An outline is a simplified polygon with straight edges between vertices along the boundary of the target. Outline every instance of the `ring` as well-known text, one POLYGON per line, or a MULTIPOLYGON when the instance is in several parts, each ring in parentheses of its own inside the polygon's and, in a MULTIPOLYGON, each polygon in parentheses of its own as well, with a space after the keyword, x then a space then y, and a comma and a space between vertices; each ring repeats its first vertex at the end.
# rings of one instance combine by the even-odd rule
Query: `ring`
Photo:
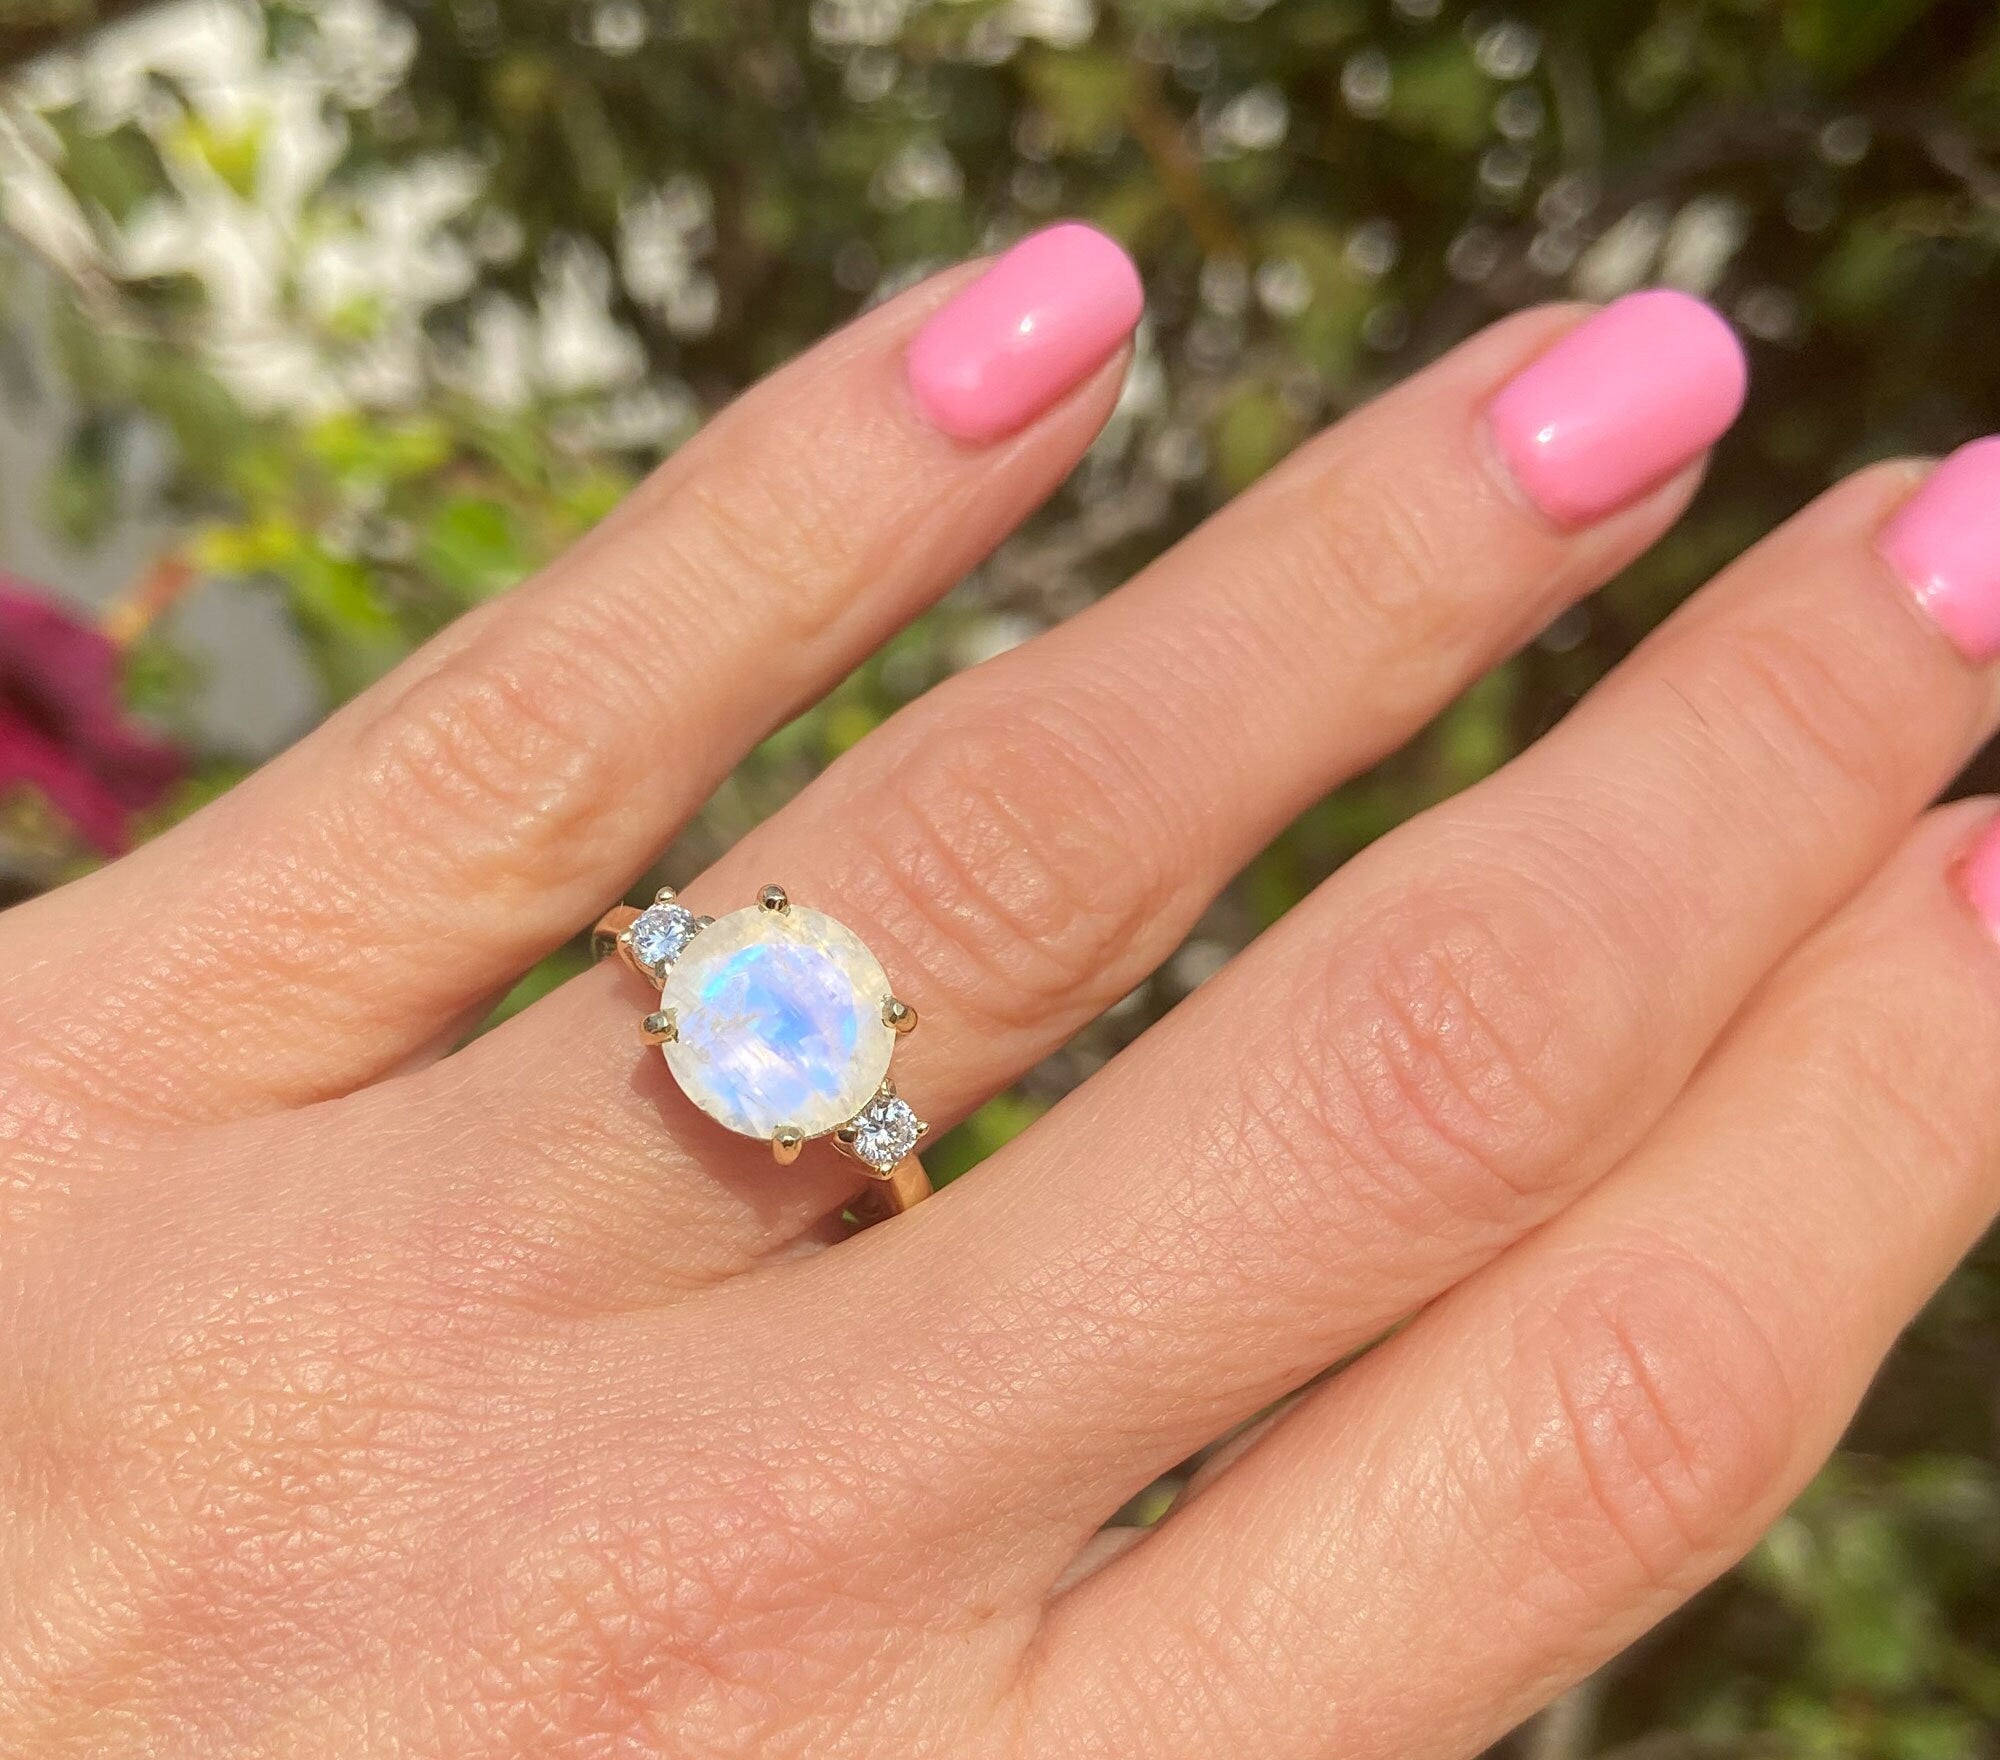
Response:
POLYGON ((932 1192, 914 1148, 930 1128, 898 1094, 888 1072, 895 1044, 917 1026, 917 1012, 894 995, 882 964, 853 931, 822 913, 795 906, 779 885, 762 888, 757 904, 719 918, 695 916, 666 887, 645 911, 619 906, 599 921, 592 941, 600 957, 614 952, 627 967, 660 989, 659 1008, 643 1018, 641 1039, 660 1048, 681 1091, 702 1111, 731 1131, 767 1142, 780 1165, 795 1163, 808 1142, 825 1136, 868 1173, 875 1211, 900 1215, 932 1192))

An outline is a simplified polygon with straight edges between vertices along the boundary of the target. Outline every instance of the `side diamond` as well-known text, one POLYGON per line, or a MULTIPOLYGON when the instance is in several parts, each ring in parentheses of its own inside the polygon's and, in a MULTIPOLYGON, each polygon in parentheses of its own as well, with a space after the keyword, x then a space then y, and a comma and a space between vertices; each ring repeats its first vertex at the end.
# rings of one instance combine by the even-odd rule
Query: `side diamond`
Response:
POLYGON ((655 905, 643 912, 632 924, 629 932, 633 956, 652 976, 663 977, 698 931, 701 924, 694 914, 678 904, 655 905))
POLYGON ((926 1128, 906 1101, 892 1094, 879 1094, 853 1121, 841 1137, 855 1156, 880 1172, 889 1172, 913 1151, 926 1128))

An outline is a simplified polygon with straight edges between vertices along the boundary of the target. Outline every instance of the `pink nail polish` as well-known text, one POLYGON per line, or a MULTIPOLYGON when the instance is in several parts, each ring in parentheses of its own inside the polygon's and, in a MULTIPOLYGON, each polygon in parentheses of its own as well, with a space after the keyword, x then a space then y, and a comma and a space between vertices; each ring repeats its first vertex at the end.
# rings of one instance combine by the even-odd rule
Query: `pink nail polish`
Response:
POLYGON ((1924 607, 1966 657, 1979 664, 2000 658, 2000 436, 1971 443, 1941 463, 1884 530, 1879 547, 1924 607))
POLYGON ((1956 878, 1963 893, 1982 920, 1996 935, 2000 937, 2000 822, 1989 827, 1960 866, 1956 878))
POLYGON ((1748 367, 1740 344, 1727 322, 1713 308, 1687 295, 1665 289, 1640 292, 1618 300, 1578 326, 1510 382, 1491 405, 1491 422, 1503 454, 1528 497, 1552 519, 1578 527, 1615 512, 1693 462, 1725 433, 1743 409, 1748 367))
POLYGON ((909 348, 907 380, 926 419, 955 440, 987 443, 1017 432, 1045 412, 1099 368, 1135 329, 1144 308, 1141 276, 1127 254, 1110 237, 1085 225, 1069 222, 1033 235, 1002 256, 991 269, 932 317, 909 348))

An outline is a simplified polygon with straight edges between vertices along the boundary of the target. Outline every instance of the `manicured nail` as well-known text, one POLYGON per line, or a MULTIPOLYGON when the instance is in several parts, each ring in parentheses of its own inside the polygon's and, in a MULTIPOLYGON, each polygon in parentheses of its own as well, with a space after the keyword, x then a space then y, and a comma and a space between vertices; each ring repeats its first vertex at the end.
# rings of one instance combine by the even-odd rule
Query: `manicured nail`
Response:
POLYGON ((1960 866, 1957 876, 1959 886, 1979 917, 1996 936, 2000 936, 2000 822, 1989 827, 1960 866))
POLYGON ((932 317, 909 348, 908 380, 925 418, 955 440, 987 443, 1017 432, 1045 412, 1097 370, 1133 332, 1143 311, 1144 293, 1138 270, 1123 249, 1106 235, 1085 225, 1067 222, 1031 236, 1002 256, 989 271, 932 317))
POLYGON ((1941 463, 1884 530, 1880 549, 1953 643, 1975 664, 2000 659, 2000 436, 1971 443, 1941 463))
POLYGON ((1491 406, 1491 421, 1503 454, 1528 497, 1552 519, 1579 527, 1619 510, 1696 460, 1726 432, 1743 409, 1748 370, 1741 345, 1727 322, 1704 302, 1671 290, 1650 290, 1619 299, 1569 333, 1504 388, 1491 406))

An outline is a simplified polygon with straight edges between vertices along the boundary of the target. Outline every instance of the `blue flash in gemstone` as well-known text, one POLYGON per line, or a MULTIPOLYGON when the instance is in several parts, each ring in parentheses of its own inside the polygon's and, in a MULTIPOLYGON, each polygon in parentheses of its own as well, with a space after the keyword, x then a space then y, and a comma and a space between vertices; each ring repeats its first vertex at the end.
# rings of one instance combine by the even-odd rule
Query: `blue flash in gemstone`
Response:
POLYGON ((880 964, 852 932, 819 913, 796 907, 781 912, 753 908, 723 917, 688 943, 663 985, 662 1008, 673 1013, 677 1036, 662 1049, 679 1085, 701 1109, 732 1130, 762 1139, 787 1126, 816 1137, 854 1118, 874 1097, 888 1070, 895 1035, 882 1018, 890 987, 880 964))

